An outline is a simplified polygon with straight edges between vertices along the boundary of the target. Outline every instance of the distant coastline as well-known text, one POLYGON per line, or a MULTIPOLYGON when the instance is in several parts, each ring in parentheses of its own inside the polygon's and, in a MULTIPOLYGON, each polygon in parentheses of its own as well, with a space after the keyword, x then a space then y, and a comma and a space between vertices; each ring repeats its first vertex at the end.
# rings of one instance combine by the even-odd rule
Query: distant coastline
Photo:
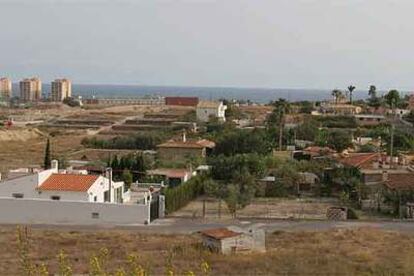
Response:
MULTIPOLYGON (((155 86, 133 85, 119 85, 79 84, 73 84, 73 94, 89 98, 93 96, 100 98, 107 97, 125 97, 162 96, 195 96, 204 99, 217 99, 224 98, 228 99, 247 100, 260 103, 265 103, 280 98, 284 98, 290 101, 299 101, 304 100, 317 101, 331 98, 330 94, 330 90, 324 89, 290 89, 268 88, 247 88, 225 87, 201 87, 179 86, 155 86)), ((364 99, 368 96, 366 91, 358 91, 354 94, 356 99, 364 99)), ((50 91, 50 84, 45 83, 43 86, 43 93, 48 95, 50 91)), ((13 84, 13 91, 14 95, 18 95, 18 84, 13 84)))

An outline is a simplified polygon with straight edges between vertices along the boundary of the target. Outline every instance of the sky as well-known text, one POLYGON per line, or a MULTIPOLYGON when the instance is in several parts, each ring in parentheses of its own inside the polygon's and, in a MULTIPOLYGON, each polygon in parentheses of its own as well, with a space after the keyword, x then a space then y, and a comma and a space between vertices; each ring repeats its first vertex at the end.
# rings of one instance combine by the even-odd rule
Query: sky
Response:
POLYGON ((351 84, 366 90, 371 83, 382 89, 395 88, 409 90, 414 88, 414 27, 412 13, 414 9, 414 1, 408 0, 110 0, 0 0, 0 76, 9 76, 15 81, 27 76, 39 76, 46 82, 58 77, 67 77, 77 84, 128 84, 151 85, 260 87, 269 88, 302 88, 323 89, 344 88, 351 84))

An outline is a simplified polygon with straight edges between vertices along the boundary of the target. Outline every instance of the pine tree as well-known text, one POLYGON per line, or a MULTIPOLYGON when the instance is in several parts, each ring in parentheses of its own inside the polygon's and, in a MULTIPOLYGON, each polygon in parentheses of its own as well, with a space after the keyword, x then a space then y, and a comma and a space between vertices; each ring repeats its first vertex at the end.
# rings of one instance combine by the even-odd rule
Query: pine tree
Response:
POLYGON ((118 157, 116 154, 115 156, 112 160, 111 165, 112 169, 116 170, 117 169, 119 168, 119 162, 118 157))
POLYGON ((51 140, 47 139, 46 148, 45 148, 44 165, 44 169, 50 169, 51 165, 51 161, 50 146, 50 141, 51 140))

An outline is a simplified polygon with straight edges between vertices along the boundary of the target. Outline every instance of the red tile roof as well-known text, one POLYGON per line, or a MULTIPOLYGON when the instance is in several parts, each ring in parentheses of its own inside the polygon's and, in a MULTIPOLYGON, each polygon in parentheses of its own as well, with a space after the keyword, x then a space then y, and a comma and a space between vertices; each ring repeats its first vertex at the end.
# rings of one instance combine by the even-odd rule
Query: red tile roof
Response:
POLYGON ((388 178, 385 182, 385 184, 388 188, 392 189, 401 190, 414 190, 414 173, 400 173, 396 174, 388 174, 388 178))
POLYGON ((209 230, 200 231, 201 234, 212 238, 220 240, 221 239, 229 238, 241 235, 241 233, 238 233, 230 230, 226 228, 219 228, 215 229, 207 229, 209 230))
POLYGON ((344 165, 348 166, 359 167, 368 162, 378 161, 381 159, 381 155, 378 153, 353 153, 355 154, 350 154, 349 156, 338 159, 338 161, 344 165))
POLYGON ((149 170, 148 173, 150 175, 163 175, 168 177, 169 178, 184 178, 186 175, 191 173, 189 170, 185 169, 157 169, 153 170, 149 170))
POLYGON ((310 153, 321 154, 329 154, 336 153, 336 151, 328 147, 311 146, 306 148, 303 150, 310 153))
POLYGON ((199 101, 198 97, 166 97, 165 100, 166 105, 170 105, 189 106, 198 106, 196 105, 200 102, 199 101))
POLYGON ((96 175, 90 175, 68 174, 53 174, 44 181, 38 189, 39 190, 63 191, 86 192, 96 181, 100 177, 96 175))

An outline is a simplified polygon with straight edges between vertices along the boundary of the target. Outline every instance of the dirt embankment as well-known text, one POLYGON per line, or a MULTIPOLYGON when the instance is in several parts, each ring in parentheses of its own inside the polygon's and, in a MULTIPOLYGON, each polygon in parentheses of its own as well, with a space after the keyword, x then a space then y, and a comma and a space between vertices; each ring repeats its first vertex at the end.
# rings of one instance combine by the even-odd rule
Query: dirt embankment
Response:
POLYGON ((43 136, 44 134, 37 129, 33 128, 35 129, 0 129, 0 144, 1 142, 14 141, 19 141, 23 142, 43 136))

